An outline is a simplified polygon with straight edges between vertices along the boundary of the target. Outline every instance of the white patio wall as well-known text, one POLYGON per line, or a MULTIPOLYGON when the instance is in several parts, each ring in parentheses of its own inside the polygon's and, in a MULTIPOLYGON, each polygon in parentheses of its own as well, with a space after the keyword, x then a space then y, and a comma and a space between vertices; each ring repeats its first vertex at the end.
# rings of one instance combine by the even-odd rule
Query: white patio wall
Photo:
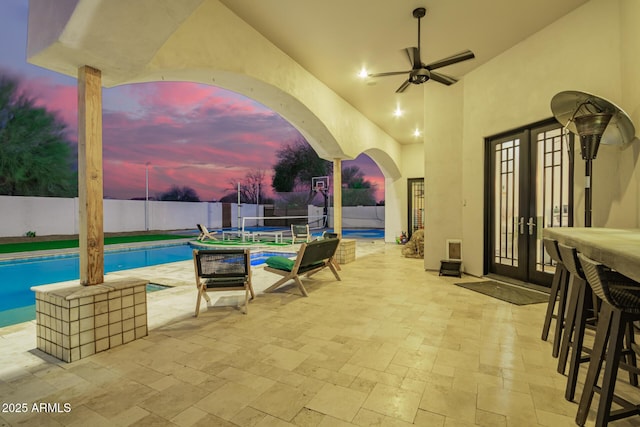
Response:
MULTIPOLYGON (((343 206, 342 211, 342 226, 344 229, 355 228, 376 228, 385 229, 385 206, 343 206)), ((319 217, 323 215, 323 207, 309 206, 307 214, 311 217, 319 217)), ((329 226, 333 228, 333 208, 329 208, 329 226)))
MULTIPOLYGON (((15 237, 24 235, 27 231, 34 231, 38 236, 47 235, 67 235, 78 234, 78 198, 25 197, 17 196, 0 196, 0 237, 15 237)), ((212 229, 222 229, 222 203, 206 202, 178 202, 148 201, 148 230, 172 230, 195 229, 197 223, 202 223, 212 229)), ((145 200, 119 200, 105 199, 104 204, 104 232, 125 232, 145 230, 145 200)), ((384 206, 359 206, 357 207, 343 207, 343 228, 384 228, 384 206)), ((242 204, 239 209, 242 217, 264 216, 264 207, 253 204, 242 204)), ((231 204, 231 222, 233 227, 238 227, 238 204, 231 204)), ((309 206, 308 215, 313 216, 322 215, 322 208, 309 206)), ((264 225, 254 220, 248 220, 246 226, 264 225)), ((333 209, 329 210, 329 225, 333 225, 333 209)))

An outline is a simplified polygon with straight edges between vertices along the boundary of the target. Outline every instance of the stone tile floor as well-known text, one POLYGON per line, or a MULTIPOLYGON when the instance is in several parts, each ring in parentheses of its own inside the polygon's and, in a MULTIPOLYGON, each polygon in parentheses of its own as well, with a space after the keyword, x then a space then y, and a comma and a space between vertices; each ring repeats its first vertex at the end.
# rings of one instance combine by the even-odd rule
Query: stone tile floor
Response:
MULTIPOLYGON (((35 325, 31 322, 0 329, 0 425, 139 426, 434 426, 571 426, 578 404, 564 400, 565 377, 556 372, 556 359, 551 358, 551 343, 539 340, 546 304, 517 306, 452 285, 459 279, 424 270, 422 260, 402 258, 399 246, 358 240, 357 261, 342 266, 340 283, 327 270, 306 281, 310 296, 304 299, 293 284, 268 295, 260 292, 279 278, 259 268, 254 268, 254 286, 258 294, 245 316, 238 308, 241 293, 224 295, 194 319, 195 295, 193 263, 189 261, 116 273, 176 287, 149 294, 149 336, 68 365, 35 350, 35 325)), ((619 388, 630 398, 640 402, 640 393, 620 380, 619 388)), ((618 426, 640 426, 640 416, 614 423, 618 426)), ((477 281, 473 276, 461 280, 477 281)), ((588 424, 593 425, 593 410, 588 424)))

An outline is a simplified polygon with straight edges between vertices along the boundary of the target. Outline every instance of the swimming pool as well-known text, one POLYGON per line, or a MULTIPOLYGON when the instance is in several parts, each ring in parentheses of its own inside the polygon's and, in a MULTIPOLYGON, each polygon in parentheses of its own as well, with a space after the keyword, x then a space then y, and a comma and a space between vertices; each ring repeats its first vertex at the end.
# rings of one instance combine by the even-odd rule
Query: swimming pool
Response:
MULTIPOLYGON (((34 286, 79 279, 79 254, 64 255, 14 260, 0 261, 0 327, 35 319, 35 294, 29 289, 34 286)), ((187 260, 192 259, 192 247, 186 243, 181 245, 159 246, 105 252, 104 259, 104 269, 105 273, 187 260)), ((257 251, 251 254, 251 264, 255 266, 263 263, 270 255, 282 255, 293 256, 293 253, 257 251)))

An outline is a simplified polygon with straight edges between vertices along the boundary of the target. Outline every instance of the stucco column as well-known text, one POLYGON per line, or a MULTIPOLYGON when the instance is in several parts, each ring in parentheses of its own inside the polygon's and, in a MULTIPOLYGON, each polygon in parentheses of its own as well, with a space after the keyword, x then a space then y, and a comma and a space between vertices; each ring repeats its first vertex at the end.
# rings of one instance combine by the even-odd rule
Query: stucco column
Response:
POLYGON ((333 213, 334 211, 334 216, 333 229, 335 233, 337 233, 340 238, 342 237, 342 188, 341 159, 337 158, 333 160, 333 184, 334 206, 333 213))
POLYGON ((104 282, 104 243, 103 220, 103 180, 102 157, 102 111, 101 88, 101 71, 87 66, 78 68, 78 168, 79 228, 80 281, 81 285, 95 285, 104 282))

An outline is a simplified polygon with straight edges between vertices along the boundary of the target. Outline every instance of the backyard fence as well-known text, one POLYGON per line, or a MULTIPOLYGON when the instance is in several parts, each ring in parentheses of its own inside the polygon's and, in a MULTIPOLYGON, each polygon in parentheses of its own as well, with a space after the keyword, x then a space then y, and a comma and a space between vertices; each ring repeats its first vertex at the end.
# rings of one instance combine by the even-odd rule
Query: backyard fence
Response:
MULTIPOLYGON (((264 206, 252 204, 241 204, 239 209, 236 203, 229 204, 216 202, 184 202, 104 199, 104 232, 131 232, 149 230, 195 230, 196 224, 201 223, 212 229, 223 229, 223 220, 232 227, 241 226, 242 217, 260 217, 266 215, 264 206)), ((69 235, 78 234, 78 198, 31 197, 15 196, 0 196, 0 237, 13 237, 22 236, 29 232, 34 232, 38 235, 69 235)), ((384 206, 359 206, 357 207, 343 207, 343 228, 384 228, 384 206)), ((309 205, 304 215, 313 216, 323 215, 323 208, 309 205)), ((329 208, 329 227, 333 226, 333 211, 329 208)), ((251 226, 266 225, 249 221, 246 225, 251 226)))

